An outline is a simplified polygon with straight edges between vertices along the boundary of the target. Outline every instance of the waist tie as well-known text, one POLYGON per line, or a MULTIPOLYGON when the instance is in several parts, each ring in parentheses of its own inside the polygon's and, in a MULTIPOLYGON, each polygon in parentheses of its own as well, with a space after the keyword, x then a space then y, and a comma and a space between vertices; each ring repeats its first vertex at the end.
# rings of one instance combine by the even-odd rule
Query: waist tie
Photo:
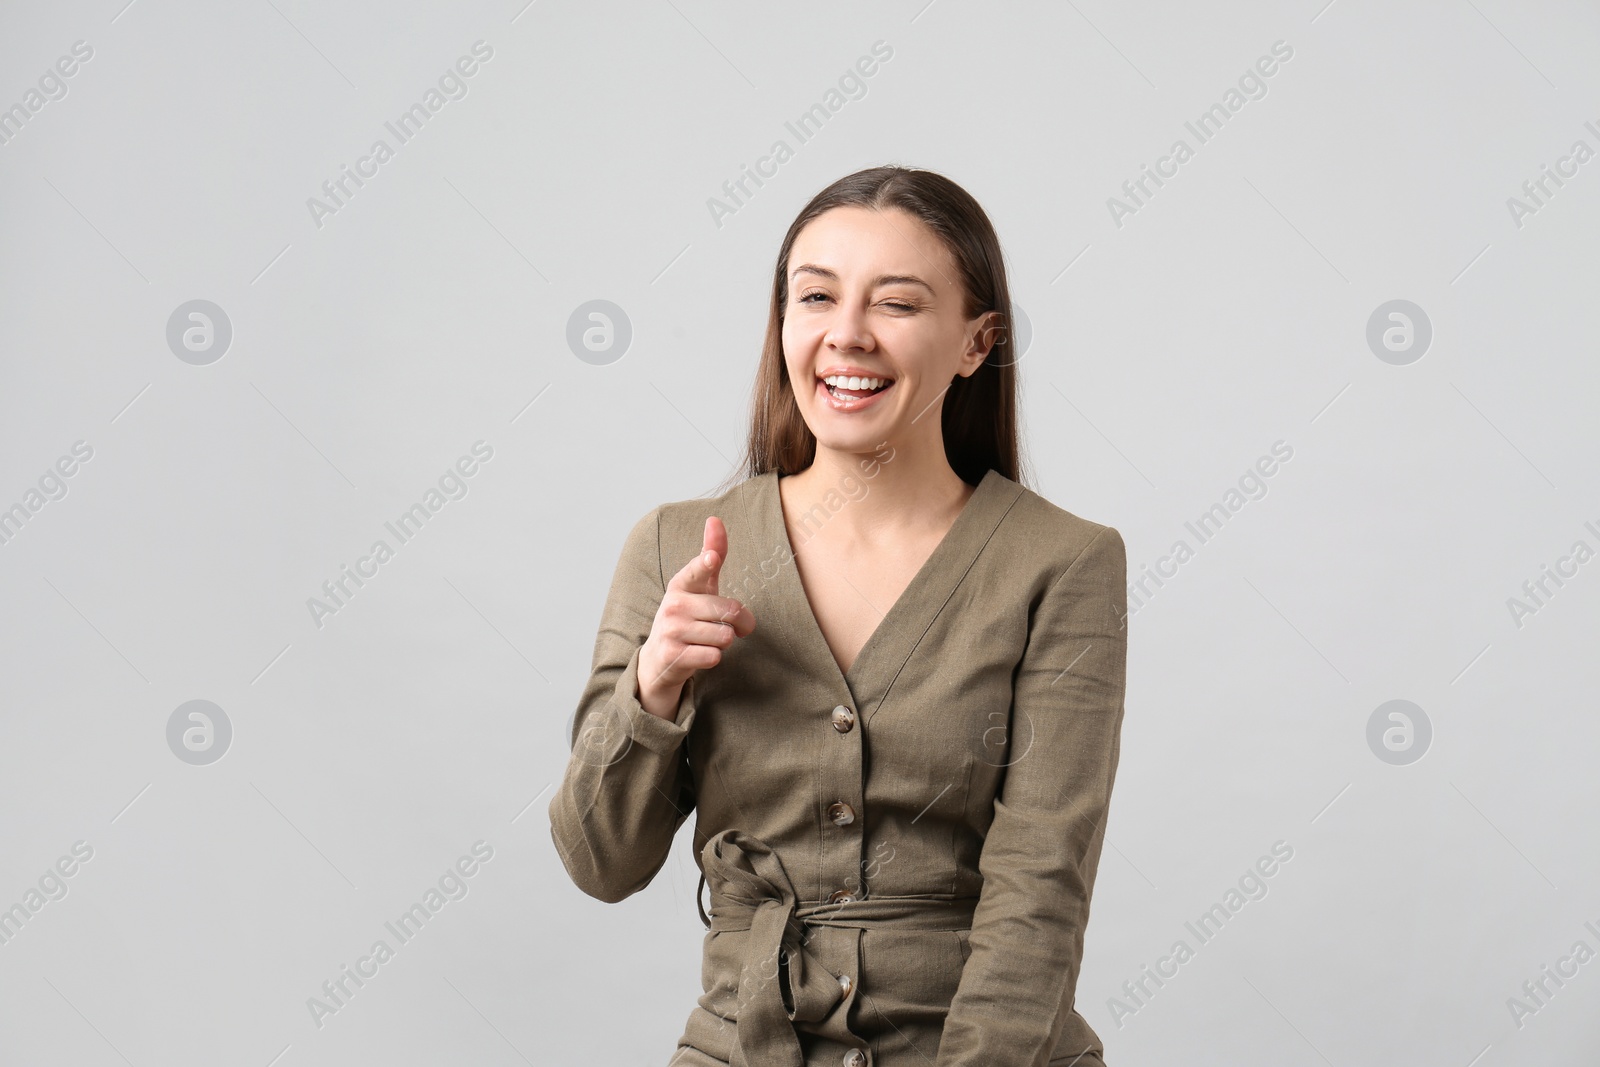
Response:
POLYGON ((797 1028, 862 1048, 866 1043, 845 1026, 845 1011, 833 1011, 847 995, 837 976, 828 971, 811 945, 810 927, 864 929, 885 924, 903 930, 969 930, 978 897, 920 896, 863 897, 835 903, 801 903, 777 853, 763 841, 739 829, 727 829, 710 838, 702 849, 702 877, 711 889, 712 914, 707 924, 712 931, 750 931, 738 980, 738 1016, 730 1067, 805 1067, 797 1028))

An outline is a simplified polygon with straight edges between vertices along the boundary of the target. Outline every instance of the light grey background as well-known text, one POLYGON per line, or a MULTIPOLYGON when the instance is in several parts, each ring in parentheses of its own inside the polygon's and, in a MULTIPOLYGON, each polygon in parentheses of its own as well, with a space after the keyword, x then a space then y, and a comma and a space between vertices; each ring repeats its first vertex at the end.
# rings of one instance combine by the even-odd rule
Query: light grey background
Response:
POLYGON ((1197 550, 1133 616, 1124 749, 1077 995, 1114 1065, 1581 1064, 1600 1054, 1600 960, 1588 961, 1519 1025, 1507 1001, 1582 942, 1600 952, 1596 686, 1600 563, 1590 560, 1519 624, 1507 602, 1581 541, 1600 549, 1594 236, 1600 223, 1600 159, 1588 161, 1519 226, 1507 201, 1600 128, 1600 14, 1592 3, 1495 0, 1180 3, 749 5, 683 0, 626 4, 112 0, 7 6, 0 28, 0 107, 17 105, 79 40, 94 53, 0 148, 0 506, 29 512, 0 549, 0 908, 22 903, 78 841, 93 853, 0 949, 0 1060, 7 1064, 665 1064, 699 990, 701 936, 687 829, 655 883, 620 906, 590 900, 566 880, 545 816, 615 558, 629 525, 656 504, 707 492, 739 453, 777 242, 805 199, 843 173, 890 161, 937 169, 966 186, 993 216, 1033 338, 1021 370, 1033 487, 1059 505, 1124 533, 1134 579, 1183 539, 1197 550), (480 840, 493 857, 334 1014, 315 1024, 308 1004, 480 840), (1368 317, 1396 298, 1423 308, 1434 336, 1422 358, 1394 366, 1367 345, 1368 317), (591 299, 615 302, 633 328, 622 358, 596 366, 568 348, 568 317, 591 299), (223 358, 195 366, 168 347, 168 317, 190 300, 214 301, 233 329, 223 358), (1416 703, 1433 728, 1424 758, 1394 766, 1368 747, 1368 719, 1396 698, 1416 703), (189 700, 214 701, 233 728, 222 759, 191 765, 168 746, 168 720, 189 700), (480 39, 494 52, 407 144, 385 129, 480 39), (408 544, 384 530, 481 440, 494 452, 408 544), (1294 52, 1207 144, 1185 129, 1281 40, 1294 52), (1294 853, 1206 945, 1187 930, 1280 840, 1294 853), (787 128, 880 40, 894 52, 804 145, 787 128), (1204 545, 1187 529, 1280 441, 1294 452, 1204 545), (319 227, 306 202, 382 137, 395 155, 319 227), (396 553, 320 627, 306 603, 382 537, 396 553), (1106 202, 1182 137, 1195 156, 1118 226, 1106 202), (782 138, 795 154, 719 226, 707 203, 782 138), (1139 1002, 1122 989, 1183 939, 1195 956, 1139 1002), (53 501, 27 494, 78 441, 92 449, 53 501))

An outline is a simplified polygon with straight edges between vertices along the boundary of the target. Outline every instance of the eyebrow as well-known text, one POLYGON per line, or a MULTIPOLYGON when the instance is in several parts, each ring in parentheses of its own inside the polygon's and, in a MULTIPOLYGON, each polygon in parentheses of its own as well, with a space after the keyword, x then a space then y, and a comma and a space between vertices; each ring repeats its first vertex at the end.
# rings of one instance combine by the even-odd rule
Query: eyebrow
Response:
MULTIPOLYGON (((907 284, 919 286, 927 290, 930 294, 937 295, 932 286, 922 279, 911 275, 880 275, 872 281, 874 287, 896 284, 907 284)), ((840 279, 836 273, 826 268, 810 264, 804 264, 791 271, 791 280, 802 273, 811 273, 836 282, 840 279)))

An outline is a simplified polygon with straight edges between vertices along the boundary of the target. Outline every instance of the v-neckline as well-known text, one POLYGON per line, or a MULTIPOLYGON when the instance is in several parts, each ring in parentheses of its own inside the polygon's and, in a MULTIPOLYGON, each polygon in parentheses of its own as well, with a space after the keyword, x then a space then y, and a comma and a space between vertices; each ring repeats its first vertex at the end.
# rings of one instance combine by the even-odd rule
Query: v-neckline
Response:
POLYGON ((799 573, 797 558, 789 534, 776 470, 767 472, 766 518, 775 526, 777 543, 788 559, 778 577, 788 595, 796 600, 795 615, 803 617, 804 638, 832 670, 833 676, 859 705, 871 686, 865 686, 880 658, 897 646, 908 656, 925 629, 935 608, 942 605, 999 523, 990 503, 1007 483, 1020 493, 1022 488, 992 469, 986 472, 946 532, 881 619, 856 654, 848 670, 841 668, 824 634, 799 573), (993 517, 991 524, 982 522, 987 514, 993 517), (936 581, 942 571, 947 581, 936 581))

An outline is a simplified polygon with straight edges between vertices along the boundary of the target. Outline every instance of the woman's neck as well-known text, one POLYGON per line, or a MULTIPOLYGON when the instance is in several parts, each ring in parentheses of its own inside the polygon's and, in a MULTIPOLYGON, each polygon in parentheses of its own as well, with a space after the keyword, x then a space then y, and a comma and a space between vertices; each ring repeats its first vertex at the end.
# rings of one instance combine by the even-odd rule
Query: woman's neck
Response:
POLYGON ((927 528, 946 529, 965 505, 974 488, 957 475, 942 452, 942 441, 939 450, 883 447, 876 451, 858 454, 831 450, 819 445, 811 467, 780 482, 790 514, 803 514, 819 503, 827 507, 827 497, 833 492, 830 525, 833 538, 856 543, 876 543, 912 530, 927 528), (846 500, 843 507, 836 507, 839 496, 846 500))

